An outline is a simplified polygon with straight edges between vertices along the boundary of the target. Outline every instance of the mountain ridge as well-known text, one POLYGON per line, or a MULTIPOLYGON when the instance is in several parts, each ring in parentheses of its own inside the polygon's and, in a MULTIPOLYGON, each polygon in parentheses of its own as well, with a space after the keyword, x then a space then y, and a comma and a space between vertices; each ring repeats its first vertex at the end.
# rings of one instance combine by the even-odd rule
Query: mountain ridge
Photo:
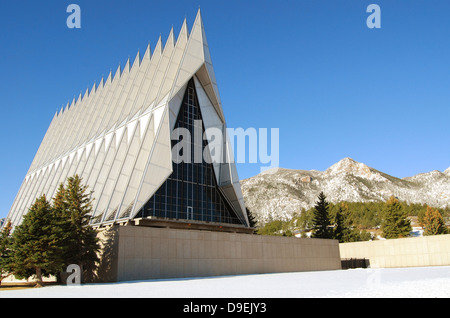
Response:
POLYGON ((436 207, 442 208, 450 205, 450 167, 443 172, 436 170, 429 172, 421 173, 411 177, 399 178, 390 175, 347 157, 334 164, 324 171, 312 170, 298 170, 281 168, 269 170, 247 179, 241 180, 241 187, 246 205, 255 216, 258 221, 264 223, 268 221, 277 219, 284 220, 289 220, 294 213, 298 213, 303 209, 308 209, 313 207, 319 193, 323 191, 327 197, 328 201, 335 203, 340 201, 361 202, 383 202, 393 195, 406 202, 426 204, 436 207))

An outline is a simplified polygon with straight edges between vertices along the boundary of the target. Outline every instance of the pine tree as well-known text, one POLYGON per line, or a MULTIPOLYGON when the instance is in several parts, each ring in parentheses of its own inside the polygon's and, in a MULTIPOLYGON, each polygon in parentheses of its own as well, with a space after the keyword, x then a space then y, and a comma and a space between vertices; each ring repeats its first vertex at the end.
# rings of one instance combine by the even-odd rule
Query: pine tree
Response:
POLYGON ((275 220, 267 223, 262 227, 261 227, 257 230, 257 234, 262 235, 278 236, 282 236, 283 234, 283 221, 279 220, 275 220))
POLYGON ((9 219, 4 226, 0 234, 0 284, 4 277, 4 276, 8 275, 11 271, 12 247, 12 242, 11 233, 12 227, 11 222, 9 219))
POLYGON ((424 222, 424 229, 425 227, 424 235, 429 236, 427 235, 432 235, 447 234, 447 228, 445 227, 445 223, 441 214, 438 209, 434 209, 431 207, 427 206, 427 209, 423 220, 424 222))
POLYGON ((383 232, 383 235, 386 239, 399 238, 408 236, 411 229, 411 223, 407 216, 407 211, 404 210, 399 202, 396 198, 392 196, 385 204, 383 214, 383 218, 381 228, 383 232))
POLYGON ((97 233, 89 224, 92 208, 91 194, 88 190, 87 186, 82 185, 80 176, 76 175, 73 177, 68 178, 66 187, 63 195, 59 195, 63 198, 63 202, 59 204, 65 209, 65 214, 71 223, 70 255, 67 260, 70 264, 78 264, 84 270, 89 271, 94 269, 99 260, 98 255, 98 251, 100 250, 99 241, 97 237, 97 233))
POLYGON ((335 226, 333 230, 333 239, 337 239, 340 243, 344 242, 344 236, 347 229, 346 228, 342 209, 343 208, 339 207, 337 213, 336 211, 335 220, 335 226))
POLYGON ((247 208, 246 207, 246 211, 249 222, 249 226, 253 228, 255 228, 257 224, 257 222, 252 212, 247 208))
POLYGON ((65 186, 61 183, 58 188, 54 198, 53 199, 53 208, 56 212, 57 210, 57 215, 59 215, 62 217, 70 217, 67 213, 67 207, 68 207, 65 199, 66 193, 65 186))
POLYGON ((329 216, 329 204, 326 200, 326 197, 322 191, 318 196, 318 200, 314 206, 313 229, 313 233, 312 238, 324 238, 328 239, 332 238, 333 233, 331 227, 330 229, 331 224, 329 216))
POLYGON ((297 220, 297 225, 300 229, 302 233, 302 237, 307 237, 306 232, 308 232, 313 226, 313 221, 312 223, 313 217, 313 210, 312 208, 307 210, 303 208, 301 209, 300 215, 297 220))
MULTIPOLYGON (((60 184, 53 200, 52 205, 52 209, 53 219, 55 226, 59 227, 64 234, 64 238, 61 238, 63 242, 63 249, 61 250, 62 256, 64 260, 64 268, 67 268, 68 265, 72 264, 72 255, 74 246, 77 244, 76 235, 73 233, 74 229, 68 207, 68 204, 66 200, 66 191, 63 184, 60 184)), ((60 277, 58 274, 57 276, 58 280, 60 277)))
POLYGON ((353 242, 362 241, 363 239, 358 228, 353 226, 353 222, 351 218, 351 212, 350 212, 347 204, 342 203, 336 207, 336 210, 334 218, 333 239, 337 239, 340 243, 347 242, 353 242))
POLYGON ((44 195, 38 198, 25 215, 21 224, 17 227, 13 233, 13 263, 12 268, 15 275, 20 278, 27 278, 35 274, 37 281, 37 287, 42 286, 42 277, 62 271, 64 266, 63 254, 62 251, 64 247, 63 239, 65 235, 60 227, 56 226, 54 220, 51 206, 44 195))

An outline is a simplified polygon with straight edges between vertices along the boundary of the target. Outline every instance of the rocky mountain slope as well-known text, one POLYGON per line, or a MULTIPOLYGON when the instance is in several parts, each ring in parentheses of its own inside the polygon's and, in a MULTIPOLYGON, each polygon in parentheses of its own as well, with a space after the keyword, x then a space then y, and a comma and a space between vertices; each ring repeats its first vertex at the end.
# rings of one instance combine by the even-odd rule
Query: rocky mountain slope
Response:
POLYGON ((348 158, 345 158, 324 171, 310 170, 294 170, 284 169, 270 170, 248 179, 241 181, 242 190, 247 207, 253 212, 257 220, 263 223, 267 221, 276 219, 287 220, 296 212, 300 212, 302 208, 308 209, 313 206, 319 193, 323 190, 329 202, 349 201, 353 202, 386 201, 392 194, 401 200, 410 203, 425 203, 435 207, 444 207, 450 205, 450 168, 442 172, 436 170, 431 172, 419 174, 415 176, 401 179, 389 175, 348 158))

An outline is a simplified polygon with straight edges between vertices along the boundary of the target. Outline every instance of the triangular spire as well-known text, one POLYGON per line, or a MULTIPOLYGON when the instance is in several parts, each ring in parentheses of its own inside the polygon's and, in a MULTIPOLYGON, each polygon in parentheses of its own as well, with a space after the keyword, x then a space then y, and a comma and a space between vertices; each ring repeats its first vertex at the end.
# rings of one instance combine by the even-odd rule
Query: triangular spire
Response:
POLYGON ((142 59, 143 60, 150 60, 151 58, 151 51, 150 42, 147 46, 146 50, 142 59))
POLYGON ((104 87, 104 78, 103 75, 97 88, 98 89, 100 89, 104 87))
POLYGON ((166 50, 168 48, 173 48, 175 45, 174 34, 173 27, 172 27, 167 40, 165 45, 164 50, 166 50))
POLYGON ((121 75, 121 68, 120 63, 118 67, 116 70, 113 80, 119 79, 121 75))
POLYGON ((140 53, 138 50, 138 52, 133 63, 132 68, 139 67, 140 63, 140 53))
POLYGON ((201 13, 201 9, 199 5, 199 8, 198 8, 196 16, 195 21, 200 20, 200 21, 202 20, 201 13))
POLYGON ((89 88, 87 88, 82 98, 82 100, 85 100, 89 95, 89 88))
POLYGON ((161 53, 162 55, 162 41, 161 34, 159 37, 154 51, 152 57, 156 54, 160 55, 161 53))
POLYGON ((177 42, 181 40, 185 40, 187 41, 189 37, 189 33, 187 23, 186 17, 183 22, 182 26, 177 39, 177 42), (183 37, 183 39, 180 38, 183 37))
POLYGON ((91 95, 96 92, 97 88, 96 83, 95 81, 90 91, 90 95, 91 95))
POLYGON ((76 101, 75 96, 74 97, 71 104, 70 103, 70 106, 68 102, 65 112, 66 111, 70 109, 75 105, 76 101))
POLYGON ((190 38, 195 39, 194 43, 198 42, 202 43, 203 49, 202 48, 203 57, 203 66, 198 70, 197 75, 203 86, 208 96, 212 100, 213 104, 220 116, 224 119, 221 103, 215 75, 205 32, 200 9, 199 9, 195 20, 193 28, 191 33, 190 38))
POLYGON ((83 95, 82 97, 82 92, 80 91, 78 98, 76 101, 75 105, 77 105, 81 102, 83 95))
POLYGON ((107 80, 105 82, 105 86, 107 83, 111 83, 112 81, 112 70, 110 70, 107 80))
POLYGON ((202 19, 200 11, 200 9, 199 9, 191 31, 190 38, 192 38, 202 43, 203 45, 206 40, 206 37, 204 37, 204 28, 202 19))
POLYGON ((128 73, 130 70, 130 58, 128 58, 125 66, 123 70, 123 73, 128 73))
POLYGON ((195 22, 197 22, 203 27, 202 17, 201 15, 201 11, 200 6, 197 12, 197 13, 194 24, 195 24, 195 22))
POLYGON ((192 78, 192 74, 195 74, 205 63, 205 48, 203 40, 203 25, 201 15, 199 10, 190 33, 187 45, 185 49, 184 57, 179 68, 179 71, 174 84, 172 88, 172 94, 177 94, 178 91, 192 78))

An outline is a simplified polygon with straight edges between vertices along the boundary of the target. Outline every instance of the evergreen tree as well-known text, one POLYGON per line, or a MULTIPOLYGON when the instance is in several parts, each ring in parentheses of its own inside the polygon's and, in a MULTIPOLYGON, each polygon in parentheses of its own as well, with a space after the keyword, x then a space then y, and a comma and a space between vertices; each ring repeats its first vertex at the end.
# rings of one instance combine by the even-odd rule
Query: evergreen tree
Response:
POLYGON ((434 209, 428 206, 427 205, 427 209, 425 213, 424 220, 424 229, 425 227, 424 235, 429 236, 427 235, 432 235, 447 234, 448 232, 446 226, 445 228, 445 223, 441 214, 438 210, 439 209, 434 209))
POLYGON ((246 207, 246 211, 249 222, 249 226, 253 228, 256 228, 257 222, 252 212, 247 208, 246 207))
POLYGON ((333 238, 338 240, 340 243, 347 242, 355 242, 364 240, 368 240, 366 235, 362 236, 358 228, 353 226, 353 222, 351 218, 351 213, 348 208, 348 204, 341 203, 341 205, 337 207, 334 218, 333 238))
POLYGON ((63 184, 60 184, 58 188, 54 198, 53 199, 53 208, 55 211, 57 216, 60 217, 70 218, 70 217, 67 212, 68 208, 68 206, 66 200, 65 201, 66 192, 65 188, 63 184))
POLYGON ((306 234, 305 233, 309 231, 313 226, 313 209, 311 209, 305 210, 303 207, 297 219, 297 225, 300 229, 302 233, 306 236, 306 234))
POLYGON ((335 220, 335 226, 333 230, 333 238, 338 240, 340 243, 344 242, 344 237, 346 230, 346 228, 343 214, 342 209, 340 206, 337 212, 336 211, 335 220))
POLYGON ((78 264, 84 270, 89 271, 94 269, 99 260, 98 255, 100 248, 99 241, 97 237, 97 233, 89 224, 92 208, 91 192, 87 192, 89 187, 82 185, 80 176, 76 175, 73 177, 68 178, 66 188, 59 187, 63 193, 54 198, 61 198, 61 200, 55 200, 65 212, 60 212, 70 220, 70 231, 71 235, 70 240, 70 254, 66 261, 70 264, 78 264))
POLYGON ((271 221, 267 223, 262 227, 257 230, 257 234, 262 235, 279 236, 283 236, 283 221, 279 220, 274 220, 276 221, 271 221))
MULTIPOLYGON (((69 206, 66 200, 66 191, 63 184, 60 184, 53 200, 52 205, 52 210, 53 218, 55 226, 59 227, 64 234, 63 243, 63 249, 61 250, 62 256, 64 260, 64 268, 67 268, 68 265, 72 264, 72 255, 74 247, 77 245, 78 241, 74 229, 68 207, 69 206)), ((60 277, 57 272, 55 276, 59 279, 60 277)))
POLYGON ((20 278, 28 278, 34 273, 36 276, 38 287, 42 286, 42 277, 62 271, 64 267, 64 262, 62 250, 64 249, 63 239, 65 235, 60 227, 56 226, 54 220, 51 206, 44 195, 38 198, 25 215, 21 224, 17 226, 13 234, 13 263, 12 268, 15 275, 20 278))
POLYGON ((322 191, 318 196, 318 200, 314 206, 313 229, 313 233, 312 238, 324 238, 328 239, 332 238, 333 233, 331 227, 330 229, 331 224, 329 216, 329 204, 326 200, 326 197, 322 191))
POLYGON ((12 228, 10 219, 4 226, 0 234, 0 284, 2 279, 11 272, 12 247, 12 243, 11 232, 12 228))
POLYGON ((407 216, 407 211, 404 210, 399 202, 396 198, 392 196, 386 203, 384 207, 382 224, 381 228, 383 232, 383 235, 386 239, 399 238, 408 236, 411 229, 411 223, 407 216))

